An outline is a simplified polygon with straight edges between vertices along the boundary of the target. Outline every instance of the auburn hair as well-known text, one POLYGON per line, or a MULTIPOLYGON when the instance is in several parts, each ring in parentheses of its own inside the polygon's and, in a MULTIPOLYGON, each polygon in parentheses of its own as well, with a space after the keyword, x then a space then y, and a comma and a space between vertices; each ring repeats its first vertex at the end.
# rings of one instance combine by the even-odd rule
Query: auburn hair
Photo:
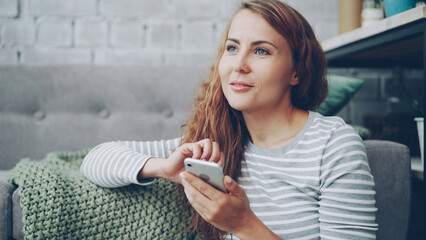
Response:
MULTIPOLYGON (((224 174, 237 180, 241 172, 241 163, 244 159, 244 147, 250 137, 241 112, 230 107, 223 93, 218 68, 220 60, 224 52, 229 30, 233 19, 238 12, 247 9, 261 16, 279 33, 287 40, 292 51, 293 66, 299 80, 298 85, 292 87, 291 92, 292 105, 302 110, 315 110, 328 94, 328 87, 326 79, 326 62, 324 53, 310 25, 302 15, 286 4, 277 0, 253 0, 244 2, 235 12, 228 24, 221 40, 215 60, 209 71, 208 75, 201 85, 198 93, 193 101, 188 122, 182 126, 182 144, 195 142, 207 138, 218 143, 221 151, 225 154, 224 174)), ((223 231, 218 229, 206 221, 194 210, 194 216, 191 228, 204 239, 221 239, 227 234, 223 231)))

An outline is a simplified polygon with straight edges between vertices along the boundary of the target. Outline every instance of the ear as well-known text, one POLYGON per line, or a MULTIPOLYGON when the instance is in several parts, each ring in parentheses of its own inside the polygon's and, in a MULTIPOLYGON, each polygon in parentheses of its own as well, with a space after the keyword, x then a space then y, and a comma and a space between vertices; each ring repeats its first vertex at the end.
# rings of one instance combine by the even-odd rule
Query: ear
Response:
POLYGON ((296 71, 294 71, 290 81, 290 85, 294 86, 299 84, 299 81, 298 76, 296 71))

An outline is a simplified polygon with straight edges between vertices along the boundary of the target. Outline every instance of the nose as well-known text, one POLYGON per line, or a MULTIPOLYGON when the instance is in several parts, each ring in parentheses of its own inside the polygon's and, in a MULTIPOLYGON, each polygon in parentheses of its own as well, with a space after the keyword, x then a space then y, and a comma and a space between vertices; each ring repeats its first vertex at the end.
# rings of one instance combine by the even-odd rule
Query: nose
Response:
POLYGON ((232 69, 236 72, 245 73, 249 73, 251 70, 248 64, 248 60, 246 55, 241 54, 237 60, 234 66, 234 69, 232 69))

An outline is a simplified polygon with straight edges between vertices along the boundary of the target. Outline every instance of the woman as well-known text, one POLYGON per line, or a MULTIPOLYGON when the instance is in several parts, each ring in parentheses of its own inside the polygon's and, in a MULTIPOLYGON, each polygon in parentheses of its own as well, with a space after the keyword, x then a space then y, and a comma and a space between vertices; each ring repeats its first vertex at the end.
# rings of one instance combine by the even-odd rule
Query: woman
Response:
POLYGON ((275 0, 255 0, 243 3, 233 16, 226 30, 215 62, 196 99, 182 138, 157 142, 112 142, 99 145, 88 154, 81 168, 82 173, 95 183, 105 187, 117 187, 132 184, 152 184, 156 178, 164 178, 182 185, 188 201, 196 211, 193 226, 195 231, 202 232, 204 237, 214 239, 233 236, 243 239, 320 239, 346 239, 375 238, 376 229, 374 199, 374 181, 369 168, 363 143, 354 130, 337 117, 325 117, 313 112, 327 95, 326 66, 324 54, 307 21, 296 11, 287 5, 275 0), (229 193, 220 192, 203 181, 185 171, 183 161, 187 156, 220 163, 224 168, 224 183, 229 193))

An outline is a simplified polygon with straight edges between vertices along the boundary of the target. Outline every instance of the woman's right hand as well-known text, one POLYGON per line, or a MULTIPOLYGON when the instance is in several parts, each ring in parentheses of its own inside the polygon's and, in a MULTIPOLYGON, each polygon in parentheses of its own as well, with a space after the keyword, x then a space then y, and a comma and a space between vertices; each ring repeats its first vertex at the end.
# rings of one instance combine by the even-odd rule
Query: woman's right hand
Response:
POLYGON ((209 139, 205 139, 194 143, 186 143, 178 147, 167 159, 153 158, 149 159, 145 165, 142 169, 139 174, 139 179, 150 178, 162 178, 181 184, 181 179, 179 174, 185 170, 184 162, 185 158, 189 158, 202 159, 209 161, 215 162, 219 164, 223 167, 224 165, 224 154, 220 151, 218 143, 214 142, 209 139))

